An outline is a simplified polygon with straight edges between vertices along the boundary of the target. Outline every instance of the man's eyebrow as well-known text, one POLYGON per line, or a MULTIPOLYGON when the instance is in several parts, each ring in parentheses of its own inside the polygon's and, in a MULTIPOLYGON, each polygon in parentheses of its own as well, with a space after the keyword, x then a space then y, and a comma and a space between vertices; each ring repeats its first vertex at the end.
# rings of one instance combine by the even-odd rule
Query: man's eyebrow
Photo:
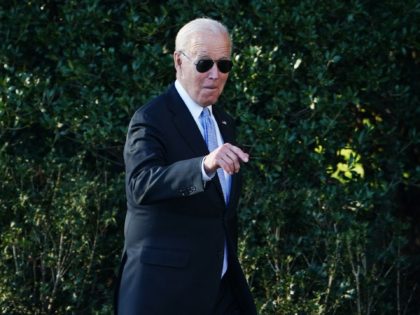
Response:
POLYGON ((196 54, 195 54, 197 58, 210 58, 209 54, 207 53, 209 52, 196 52, 196 54))
POLYGON ((223 56, 219 58, 215 59, 213 59, 207 54, 196 54, 196 59, 203 59, 216 60, 214 61, 221 60, 230 60, 230 56, 223 56))

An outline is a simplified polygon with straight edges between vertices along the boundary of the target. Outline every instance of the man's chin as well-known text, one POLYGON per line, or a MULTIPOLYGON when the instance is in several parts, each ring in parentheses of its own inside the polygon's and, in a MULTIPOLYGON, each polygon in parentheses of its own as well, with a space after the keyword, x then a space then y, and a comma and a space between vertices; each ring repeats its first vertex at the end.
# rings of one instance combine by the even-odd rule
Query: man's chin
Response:
POLYGON ((219 93, 212 93, 215 95, 207 95, 200 98, 199 103, 200 105, 205 106, 211 105, 216 103, 219 97, 219 93))

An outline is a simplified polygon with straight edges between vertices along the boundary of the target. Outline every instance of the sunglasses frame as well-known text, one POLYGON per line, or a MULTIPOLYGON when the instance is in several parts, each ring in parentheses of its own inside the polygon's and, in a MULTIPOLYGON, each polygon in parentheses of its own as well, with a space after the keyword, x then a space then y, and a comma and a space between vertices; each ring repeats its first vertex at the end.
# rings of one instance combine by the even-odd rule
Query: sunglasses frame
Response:
POLYGON ((216 60, 217 61, 210 59, 201 59, 196 62, 195 62, 187 55, 182 51, 178 51, 183 55, 196 66, 196 68, 197 72, 201 73, 205 73, 212 69, 212 68, 215 63, 217 67, 220 72, 226 74, 230 72, 233 66, 233 64, 231 60, 226 59, 216 60), (225 64, 228 69, 227 72, 223 65, 221 64, 225 64), (205 63, 208 65, 203 65, 203 63, 205 63))

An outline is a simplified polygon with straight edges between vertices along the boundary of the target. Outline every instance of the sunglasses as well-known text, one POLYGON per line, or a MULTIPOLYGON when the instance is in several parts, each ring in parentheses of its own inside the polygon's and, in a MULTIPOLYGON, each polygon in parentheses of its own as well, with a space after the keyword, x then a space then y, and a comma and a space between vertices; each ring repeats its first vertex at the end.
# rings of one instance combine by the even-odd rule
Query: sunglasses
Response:
POLYGON ((208 71, 213 67, 214 63, 216 63, 218 70, 222 73, 227 73, 232 69, 233 65, 232 61, 230 60, 226 60, 224 59, 215 61, 211 59, 201 59, 194 63, 190 57, 189 57, 182 51, 179 52, 182 54, 189 60, 195 64, 196 68, 196 70, 200 73, 204 73, 208 71))

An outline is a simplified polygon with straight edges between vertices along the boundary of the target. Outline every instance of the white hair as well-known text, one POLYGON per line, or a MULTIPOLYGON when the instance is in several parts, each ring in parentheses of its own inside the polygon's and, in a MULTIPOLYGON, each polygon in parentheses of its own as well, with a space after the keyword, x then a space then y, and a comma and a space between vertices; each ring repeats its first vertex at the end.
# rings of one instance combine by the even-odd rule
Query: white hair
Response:
POLYGON ((218 21, 208 18, 198 18, 189 22, 182 27, 178 32, 175 41, 175 51, 183 51, 188 49, 192 38, 192 35, 196 33, 205 32, 216 34, 225 34, 229 40, 230 48, 231 49, 232 44, 230 36, 227 27, 218 21))

